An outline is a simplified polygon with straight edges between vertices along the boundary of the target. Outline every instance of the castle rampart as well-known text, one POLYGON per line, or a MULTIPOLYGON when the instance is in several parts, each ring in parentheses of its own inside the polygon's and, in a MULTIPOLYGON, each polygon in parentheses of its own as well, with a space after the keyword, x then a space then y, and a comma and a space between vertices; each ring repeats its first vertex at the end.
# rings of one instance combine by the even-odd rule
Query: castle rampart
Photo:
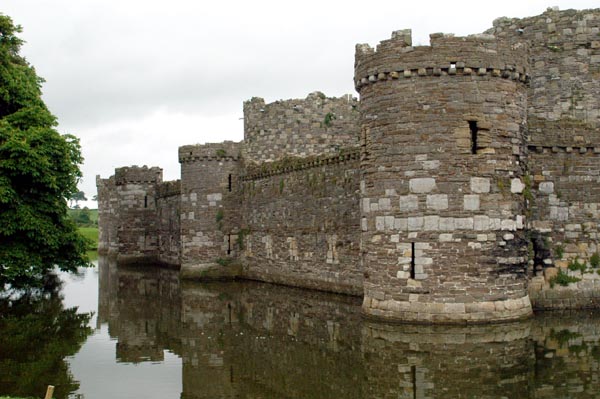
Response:
POLYGON ((310 93, 304 101, 299 99, 279 101, 267 105, 262 98, 254 98, 244 103, 244 158, 247 163, 266 162, 274 161, 287 157, 303 157, 333 154, 338 153, 341 148, 357 146, 359 133, 358 124, 358 100, 349 95, 338 98, 330 98, 319 92, 310 93))
POLYGON ((356 46, 354 84, 361 97, 329 98, 317 91, 304 99, 283 100, 268 104, 260 97, 244 102, 244 141, 184 146, 179 149, 182 182, 162 183, 160 168, 118 168, 114 177, 97 180, 99 198, 100 252, 117 254, 123 259, 151 258, 180 266, 183 278, 238 277, 364 296, 363 311, 370 317, 412 322, 439 323, 472 323, 505 321, 529 316, 534 308, 579 308, 600 306, 600 256, 599 251, 600 179, 600 10, 572 11, 549 10, 540 16, 522 19, 498 19, 487 33, 463 37, 432 33, 430 46, 413 46, 410 30, 396 31, 374 49, 367 45, 356 46))
POLYGON ((241 256, 244 276, 259 280, 358 295, 362 293, 362 269, 360 263, 360 240, 359 185, 360 175, 358 151, 350 151, 333 157, 317 157, 275 162, 242 178, 242 224, 238 241, 242 246, 241 256))

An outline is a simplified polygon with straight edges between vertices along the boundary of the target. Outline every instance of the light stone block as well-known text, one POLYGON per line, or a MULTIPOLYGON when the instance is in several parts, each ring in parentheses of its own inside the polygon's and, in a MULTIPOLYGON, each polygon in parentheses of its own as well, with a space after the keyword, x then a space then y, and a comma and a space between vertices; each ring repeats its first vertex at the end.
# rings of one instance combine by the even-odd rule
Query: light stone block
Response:
POLYGON ((474 219, 472 218, 455 218, 455 225, 456 229, 461 230, 473 230, 474 226, 474 219))
POLYGON ((473 177, 470 180, 470 187, 472 192, 475 193, 489 193, 490 191, 490 182, 489 178, 473 177))
POLYGON ((440 218, 439 223, 439 229, 442 231, 451 231, 455 230, 455 219, 453 218, 440 218))
POLYGON ((432 265, 433 263, 433 258, 423 257, 416 257, 415 260, 415 265, 432 265))
POLYGON ((370 198, 363 198, 362 201, 363 209, 363 213, 369 213, 370 211, 370 198))
POLYGON ((477 215, 479 216, 474 216, 473 220, 474 222, 474 230, 480 231, 489 230, 490 228, 490 219, 488 216, 482 215, 477 215))
POLYGON ((431 195, 427 195, 426 202, 427 207, 428 209, 439 210, 444 210, 448 209, 448 198, 446 194, 433 194, 431 195))
POLYGON ((539 190, 541 193, 548 194, 552 194, 554 191, 554 182, 543 182, 539 184, 539 190))
POLYGON ((440 217, 438 216, 425 216, 424 219, 424 228, 422 228, 426 231, 435 231, 439 230, 439 223, 440 217))
POLYGON ((423 229, 424 222, 424 218, 421 216, 417 217, 409 217, 408 220, 408 230, 411 231, 419 231, 423 229))
POLYGON ((487 234, 477 234, 477 241, 482 242, 484 242, 488 241, 488 238, 487 234))
POLYGON ((445 233, 439 235, 439 242, 452 242, 453 238, 453 234, 445 233))
POLYGON ((428 193, 432 191, 436 187, 436 183, 435 179, 431 178, 414 178, 409 180, 409 188, 412 193, 428 193))
POLYGON ((399 206, 401 211, 411 211, 418 210, 418 196, 414 195, 406 195, 404 196, 400 196, 399 199, 399 206))
POLYGON ((480 209, 480 196, 478 195, 464 195, 463 202, 463 208, 464 210, 475 211, 480 209))
POLYGON ((389 198, 380 198, 378 201, 379 209, 383 211, 388 210, 390 210, 391 206, 391 202, 389 198))
POLYGON ((385 228, 391 230, 394 228, 394 216, 385 216, 385 228))
POLYGON ((410 277, 410 273, 402 271, 398 271, 396 277, 400 279, 408 279, 410 277))
POLYGON ((396 196, 397 194, 395 189, 385 189, 385 195, 389 197, 390 196, 396 196))
POLYGON ((399 235, 397 234, 395 234, 390 236, 390 241, 394 243, 399 243, 399 235))
POLYGON ((431 244, 427 242, 418 242, 416 243, 415 244, 415 250, 419 249, 420 250, 426 250, 432 249, 431 244))
POLYGON ((511 193, 522 193, 525 187, 525 186, 519 178, 513 178, 515 179, 511 179, 511 193))
POLYGON ((394 223, 394 229, 400 231, 406 231, 408 227, 408 222, 407 218, 395 218, 394 223))
POLYGON ((501 230, 505 230, 514 231, 516 230, 516 222, 513 220, 509 219, 505 219, 501 221, 501 230))
POLYGON ((382 216, 377 216, 376 219, 376 230, 378 231, 380 231, 384 230, 385 226, 385 218, 382 216))

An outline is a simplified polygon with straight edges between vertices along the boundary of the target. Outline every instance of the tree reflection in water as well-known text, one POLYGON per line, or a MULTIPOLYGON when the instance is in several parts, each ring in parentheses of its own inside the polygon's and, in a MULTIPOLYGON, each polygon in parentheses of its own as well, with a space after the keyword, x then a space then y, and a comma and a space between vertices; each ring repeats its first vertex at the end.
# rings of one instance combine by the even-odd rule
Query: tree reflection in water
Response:
POLYGON ((64 309, 60 292, 60 280, 55 276, 46 281, 46 288, 21 291, 1 292, 0 297, 0 384, 2 394, 18 396, 30 396, 41 397, 49 384, 56 385, 55 398, 65 398, 79 386, 72 376, 65 358, 75 354, 92 331, 88 324, 91 314, 77 314, 77 308, 64 309))

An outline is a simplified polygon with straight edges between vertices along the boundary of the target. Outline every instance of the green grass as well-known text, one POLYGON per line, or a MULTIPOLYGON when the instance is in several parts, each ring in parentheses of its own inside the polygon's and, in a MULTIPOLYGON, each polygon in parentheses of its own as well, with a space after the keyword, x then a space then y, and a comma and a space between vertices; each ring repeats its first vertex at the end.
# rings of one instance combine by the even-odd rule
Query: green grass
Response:
MULTIPOLYGON (((99 232, 97 227, 79 227, 79 232, 85 237, 91 241, 92 243, 86 253, 90 261, 94 261, 98 259, 98 251, 97 253, 98 245, 98 236, 99 232)), ((0 399, 4 399, 1 396, 0 399)))
POLYGON ((80 226, 79 231, 85 238, 89 239, 92 243, 91 247, 88 249, 97 249, 98 245, 98 228, 96 227, 81 227, 80 226))

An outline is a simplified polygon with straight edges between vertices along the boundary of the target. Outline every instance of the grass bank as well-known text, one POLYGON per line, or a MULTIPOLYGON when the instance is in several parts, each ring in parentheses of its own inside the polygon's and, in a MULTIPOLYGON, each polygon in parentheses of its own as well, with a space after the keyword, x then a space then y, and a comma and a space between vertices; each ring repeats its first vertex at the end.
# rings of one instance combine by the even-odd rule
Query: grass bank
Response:
POLYGON ((91 242, 91 244, 87 252, 88 257, 90 261, 98 260, 98 255, 97 251, 98 247, 98 236, 99 232, 97 227, 79 227, 79 232, 91 242))

